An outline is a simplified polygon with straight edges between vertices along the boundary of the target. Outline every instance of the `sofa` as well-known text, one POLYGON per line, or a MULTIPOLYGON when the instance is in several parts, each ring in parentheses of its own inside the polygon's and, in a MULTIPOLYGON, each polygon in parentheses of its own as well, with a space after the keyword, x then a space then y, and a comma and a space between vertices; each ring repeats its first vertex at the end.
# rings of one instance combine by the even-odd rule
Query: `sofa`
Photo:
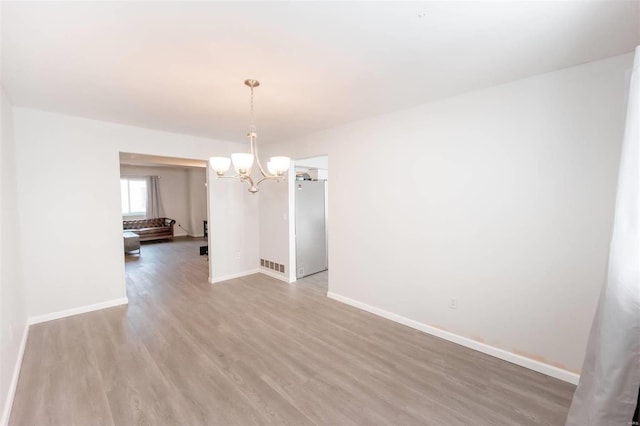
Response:
POLYGON ((150 218, 152 219, 123 220, 123 231, 133 232, 140 236, 140 241, 160 240, 165 239, 172 240, 174 236, 174 228, 175 220, 168 218, 150 218))

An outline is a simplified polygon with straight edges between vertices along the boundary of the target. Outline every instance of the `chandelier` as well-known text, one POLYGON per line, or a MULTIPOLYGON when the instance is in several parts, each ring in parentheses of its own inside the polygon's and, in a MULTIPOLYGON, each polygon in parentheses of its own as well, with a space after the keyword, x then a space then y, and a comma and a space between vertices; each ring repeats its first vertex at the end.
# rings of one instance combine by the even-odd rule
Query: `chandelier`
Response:
POLYGON ((258 192, 258 185, 266 180, 279 180, 289 168, 290 164, 290 158, 282 156, 271 157, 268 163, 266 172, 258 157, 257 140, 257 134, 254 122, 254 88, 260 85, 258 80, 248 79, 243 83, 251 89, 251 118, 248 136, 250 144, 250 153, 235 153, 231 154, 231 158, 225 157, 211 157, 209 161, 212 169, 216 172, 218 178, 234 178, 247 183, 249 187, 248 191, 254 194, 258 192), (254 161, 257 164, 261 177, 256 183, 251 176, 252 168, 254 161), (231 165, 232 162, 237 175, 232 176, 225 176, 231 165))

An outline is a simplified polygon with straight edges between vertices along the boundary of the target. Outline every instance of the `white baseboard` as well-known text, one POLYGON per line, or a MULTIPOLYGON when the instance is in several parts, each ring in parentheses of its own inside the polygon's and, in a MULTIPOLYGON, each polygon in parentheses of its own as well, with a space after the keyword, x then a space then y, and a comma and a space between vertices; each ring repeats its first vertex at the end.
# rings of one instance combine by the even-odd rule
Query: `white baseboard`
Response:
POLYGON ((29 324, 26 323, 22 338, 11 381, 8 390, 0 421, 0 425, 4 426, 8 424, 15 395, 24 354, 29 330, 29 324))
POLYGON ((290 283, 293 281, 290 281, 288 276, 283 274, 277 273, 269 269, 261 267, 259 271, 260 273, 268 276, 282 281, 286 283, 290 283))
POLYGON ((47 314, 38 316, 30 317, 28 321, 31 325, 75 315, 112 307, 121 305, 128 304, 128 299, 126 297, 103 302, 79 307, 47 314))
POLYGON ((363 310, 398 323, 441 338, 466 347, 495 357, 532 370, 573 384, 577 385, 580 377, 578 374, 511 352, 465 337, 404 317, 332 292, 328 292, 327 297, 363 310))
POLYGON ((251 269, 253 270, 249 270, 231 274, 229 274, 217 277, 209 277, 208 281, 212 284, 218 283, 220 282, 229 280, 242 277, 249 275, 255 274, 260 272, 259 269, 251 269))

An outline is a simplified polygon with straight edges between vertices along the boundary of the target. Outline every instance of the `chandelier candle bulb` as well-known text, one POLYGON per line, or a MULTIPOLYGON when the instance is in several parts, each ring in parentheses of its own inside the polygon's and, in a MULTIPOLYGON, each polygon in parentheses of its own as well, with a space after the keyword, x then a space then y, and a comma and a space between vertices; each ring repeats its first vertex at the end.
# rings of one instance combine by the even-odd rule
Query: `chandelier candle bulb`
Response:
POLYGON ((280 156, 270 157, 270 161, 273 165, 273 167, 275 171, 275 173, 271 172, 273 174, 281 175, 289 169, 290 163, 290 158, 288 157, 280 156))
POLYGON ((259 86, 260 84, 257 80, 249 79, 244 82, 251 90, 251 117, 249 131, 247 135, 249 139, 250 149, 250 153, 235 153, 231 155, 231 159, 224 157, 211 157, 209 162, 212 168, 216 173, 219 178, 234 178, 246 183, 249 185, 249 192, 253 194, 258 193, 258 185, 266 180, 273 180, 280 181, 283 177, 284 173, 289 169, 291 161, 289 157, 279 156, 271 157, 267 165, 267 170, 266 172, 258 156, 257 145, 257 134, 254 122, 254 109, 253 94, 254 88, 259 86), (254 159, 257 164, 260 173, 262 177, 255 183, 251 174, 251 169, 254 163, 254 159), (237 175, 233 176, 225 176, 226 171, 230 168, 232 162, 237 175))
POLYGON ((251 168, 253 164, 254 160, 253 154, 247 153, 235 153, 231 155, 231 159, 233 163, 235 169, 239 174, 243 175, 247 175, 251 173, 251 168))
POLYGON ((211 168, 215 171, 218 176, 223 176, 227 172, 230 167, 231 163, 231 159, 227 157, 211 157, 209 161, 211 168))

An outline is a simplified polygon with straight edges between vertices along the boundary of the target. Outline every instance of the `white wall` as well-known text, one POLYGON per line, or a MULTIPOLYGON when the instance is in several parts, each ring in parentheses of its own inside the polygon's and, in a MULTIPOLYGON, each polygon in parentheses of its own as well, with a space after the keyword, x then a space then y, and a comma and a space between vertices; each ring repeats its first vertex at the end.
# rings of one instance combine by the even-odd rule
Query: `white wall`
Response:
MULTIPOLYGON (((495 87, 324 131, 304 138, 262 148, 265 156, 279 154, 299 158, 328 154, 331 162, 329 244, 329 291, 407 319, 574 372, 581 368, 588 334, 605 271, 611 229, 616 180, 623 129, 626 91, 625 71, 631 68, 632 55, 624 55, 495 87), (458 309, 448 308, 451 295, 457 298, 458 309)), ((260 197, 260 256, 289 264, 288 243, 290 224, 279 215, 287 209, 288 195, 285 186, 267 185, 260 197)))
POLYGON ((259 225, 258 202, 260 195, 248 193, 247 185, 235 179, 218 179, 214 177, 216 173, 210 173, 209 186, 209 258, 214 260, 211 264, 209 281, 213 283, 256 272, 259 266, 258 247, 259 225), (228 205, 243 205, 243 209, 228 209, 228 205), (222 234, 229 235, 225 240, 215 237, 222 234))
MULTIPOLYGON (((237 144, 61 115, 24 108, 14 108, 16 141, 20 218, 20 229, 22 240, 22 259, 29 317, 37 317, 73 308, 125 298, 125 290, 119 179, 119 152, 125 152, 185 158, 206 159, 212 155, 227 155, 240 149, 237 144)), ((216 228, 219 250, 224 251, 226 242, 232 240, 235 245, 237 229, 230 225, 216 228)), ((224 207, 230 211, 245 211, 244 199, 227 199, 224 207)), ((241 241, 254 249, 258 244, 256 234, 249 234, 241 241)), ((233 272, 234 263, 228 267, 233 272)))
MULTIPOLYGON (((295 258, 290 259, 290 256, 295 256, 295 251, 289 251, 290 240, 294 238, 294 229, 289 230, 289 226, 293 227, 294 221, 288 218, 294 218, 295 214, 293 203, 289 204, 290 194, 293 190, 291 183, 295 181, 295 165, 286 172, 286 179, 279 181, 266 181, 260 186, 259 201, 259 258, 285 265, 285 274, 262 268, 263 272, 293 283, 296 279, 295 267, 295 258)), ((260 148, 262 152, 261 157, 268 158, 264 150, 270 151, 271 145, 265 145, 260 148)))
POLYGON ((0 110, 1 139, 0 144, 0 305, 0 407, 1 413, 0 424, 6 425, 17 379, 16 366, 20 364, 21 351, 27 325, 26 299, 21 265, 20 234, 17 224, 19 220, 18 197, 16 178, 16 165, 12 107, 3 89, 0 92, 1 101, 0 110))
POLYGON ((171 167, 157 167, 120 165, 120 173, 121 177, 148 176, 160 176, 160 190, 162 202, 166 217, 177 220, 174 229, 174 236, 203 236, 202 220, 206 219, 206 196, 205 189, 206 176, 205 169, 198 169, 171 167))

